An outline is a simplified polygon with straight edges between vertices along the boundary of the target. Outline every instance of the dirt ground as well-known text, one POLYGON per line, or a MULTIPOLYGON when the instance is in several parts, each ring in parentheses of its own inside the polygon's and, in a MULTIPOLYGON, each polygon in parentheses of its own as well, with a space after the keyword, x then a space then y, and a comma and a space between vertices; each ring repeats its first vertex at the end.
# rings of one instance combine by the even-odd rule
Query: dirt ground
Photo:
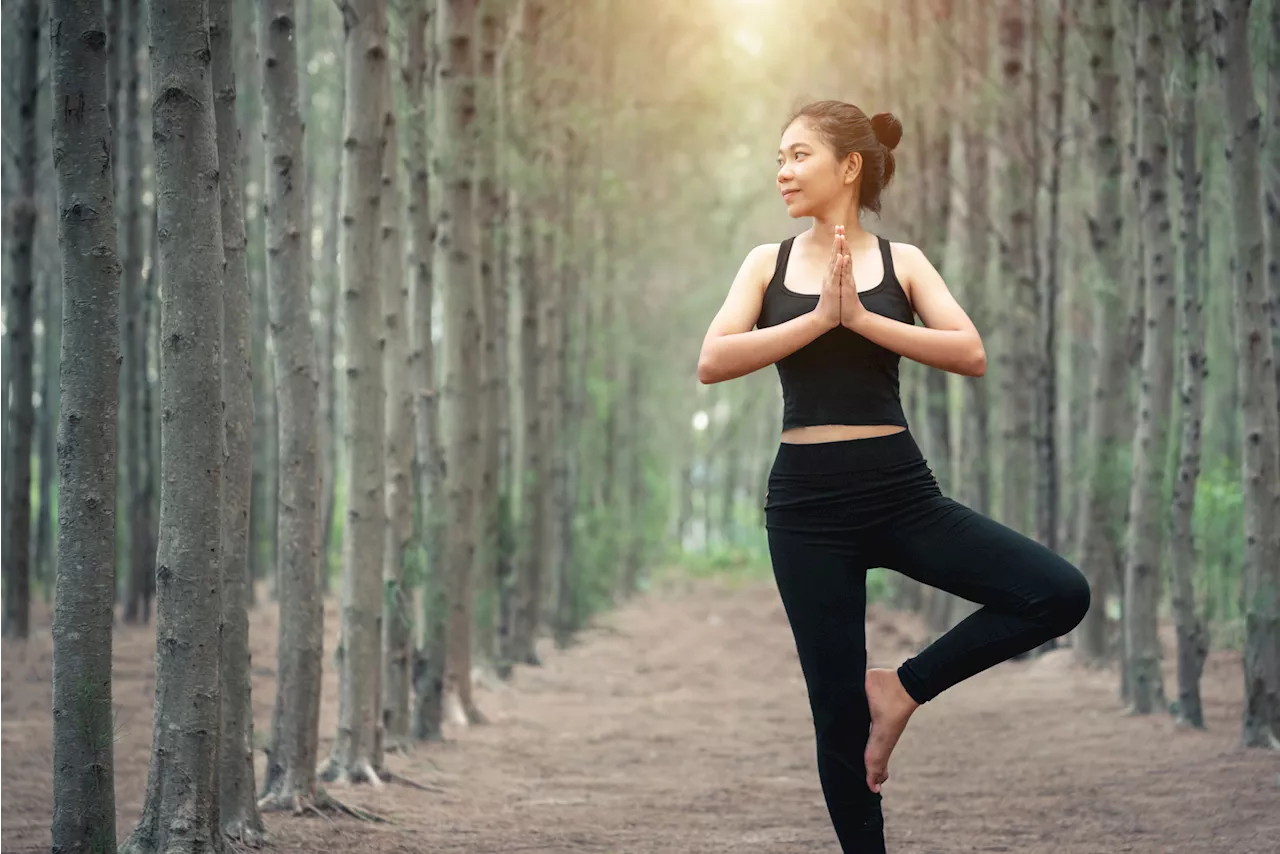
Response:
MULTIPOLYGON (((387 824, 269 815, 266 821, 277 852, 572 852, 694 854, 717 852, 839 852, 819 790, 806 695, 783 611, 771 585, 700 582, 669 586, 604 617, 568 651, 544 647, 545 667, 520 669, 511 685, 480 685, 477 697, 491 724, 450 733, 447 741, 389 761, 392 770, 437 791, 394 784, 382 790, 342 788, 335 795, 388 817, 387 824)), ((894 754, 884 800, 889 850, 898 854, 1013 852, 1024 854, 1273 854, 1280 851, 1280 754, 1241 750, 1237 744, 1242 696, 1239 655, 1216 651, 1203 680, 1209 731, 1179 731, 1167 716, 1126 718, 1114 700, 1114 673, 1081 671, 1063 650, 1028 663, 1008 662, 957 687, 918 712, 894 754)), ((3 645, 2 851, 48 852, 51 803, 49 684, 52 663, 46 614, 38 614, 34 641, 3 645)), ((126 837, 142 808, 152 721, 154 636, 147 629, 121 628, 115 638, 116 784, 120 837, 126 837)), ((268 731, 273 693, 275 611, 266 605, 252 613, 256 723, 260 740, 268 731)), ((924 636, 914 618, 873 608, 867 623, 872 666, 893 666, 924 636)), ((336 726, 337 678, 330 668, 324 687, 321 757, 326 755, 336 726)), ((337 612, 331 603, 325 620, 330 651, 336 636, 337 612)))

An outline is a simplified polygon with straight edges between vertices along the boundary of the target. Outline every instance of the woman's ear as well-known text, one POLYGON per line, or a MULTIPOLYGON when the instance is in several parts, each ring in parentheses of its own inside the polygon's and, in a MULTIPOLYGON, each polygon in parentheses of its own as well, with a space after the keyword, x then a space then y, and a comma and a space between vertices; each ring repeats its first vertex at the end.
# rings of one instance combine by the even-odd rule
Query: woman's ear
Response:
POLYGON ((850 185, 856 182, 861 173, 862 161, 861 153, 855 151, 849 154, 845 161, 845 165, 843 177, 845 185, 850 185))

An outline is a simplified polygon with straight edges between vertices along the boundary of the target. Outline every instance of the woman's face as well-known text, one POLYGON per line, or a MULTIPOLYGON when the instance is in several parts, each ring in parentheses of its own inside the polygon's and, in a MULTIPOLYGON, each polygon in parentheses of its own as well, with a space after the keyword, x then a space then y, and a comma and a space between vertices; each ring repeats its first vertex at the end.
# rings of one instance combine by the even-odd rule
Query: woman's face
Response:
POLYGON ((781 138, 777 161, 779 167, 776 180, 789 214, 793 218, 812 216, 838 202, 842 208, 848 203, 845 199, 856 178, 860 159, 855 155, 838 162, 834 152, 824 138, 804 119, 797 119, 786 129, 781 138))

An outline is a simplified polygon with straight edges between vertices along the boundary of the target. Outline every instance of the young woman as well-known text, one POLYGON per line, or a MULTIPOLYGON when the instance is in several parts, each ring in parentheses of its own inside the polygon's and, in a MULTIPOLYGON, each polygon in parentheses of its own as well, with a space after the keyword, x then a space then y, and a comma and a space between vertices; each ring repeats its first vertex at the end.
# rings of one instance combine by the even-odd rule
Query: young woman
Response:
POLYGON ((880 787, 887 780, 890 755, 914 710, 958 682, 1072 630, 1090 605, 1090 590, 1083 574, 1050 549, 944 496, 910 432, 899 398, 898 366, 901 356, 953 373, 982 377, 986 360, 981 337, 930 261, 915 246, 887 241, 861 228, 860 210, 880 211, 880 193, 894 175, 893 149, 902 137, 901 124, 887 112, 869 118, 855 105, 825 100, 805 106, 785 127, 778 155, 777 187, 792 218, 812 217, 812 228, 779 244, 760 245, 748 254, 705 338, 697 368, 700 382, 723 382, 776 363, 785 402, 781 440, 768 480, 765 511, 769 546, 777 586, 793 633, 811 704, 820 781, 836 833, 845 852, 885 852, 880 787), (865 667, 865 571, 872 567, 887 567, 983 606, 896 670, 865 667))

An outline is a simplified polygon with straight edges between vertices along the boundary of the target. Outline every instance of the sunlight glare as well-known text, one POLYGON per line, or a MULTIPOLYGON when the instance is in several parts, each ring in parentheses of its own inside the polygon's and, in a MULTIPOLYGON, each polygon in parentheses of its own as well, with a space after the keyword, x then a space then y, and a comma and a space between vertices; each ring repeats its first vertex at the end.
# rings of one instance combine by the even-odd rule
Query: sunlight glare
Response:
POLYGON ((742 50, 754 58, 758 58, 762 55, 764 47, 764 37, 758 32, 742 28, 737 28, 734 33, 734 41, 742 50))

